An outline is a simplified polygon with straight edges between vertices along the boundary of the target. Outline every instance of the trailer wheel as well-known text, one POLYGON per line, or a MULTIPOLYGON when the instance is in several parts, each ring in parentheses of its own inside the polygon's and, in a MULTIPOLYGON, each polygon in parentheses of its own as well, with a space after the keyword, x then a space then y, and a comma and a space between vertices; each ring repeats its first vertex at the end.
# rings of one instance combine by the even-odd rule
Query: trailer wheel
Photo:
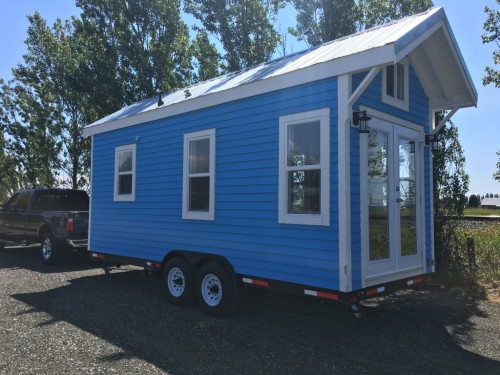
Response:
POLYGON ((236 284, 233 275, 229 272, 221 264, 214 262, 209 262, 200 268, 196 277, 196 293, 197 300, 202 310, 207 313, 212 315, 225 316, 233 314, 236 310, 238 297, 236 284))
POLYGON ((57 263, 60 259, 61 255, 60 249, 57 247, 52 235, 50 232, 44 232, 41 238, 41 251, 42 259, 43 263, 48 264, 53 264, 57 263))
POLYGON ((169 260, 165 266, 163 272, 163 286, 167 300, 172 304, 179 306, 186 306, 191 304, 193 300, 193 286, 194 280, 192 267, 190 265, 183 257, 176 257, 169 260))

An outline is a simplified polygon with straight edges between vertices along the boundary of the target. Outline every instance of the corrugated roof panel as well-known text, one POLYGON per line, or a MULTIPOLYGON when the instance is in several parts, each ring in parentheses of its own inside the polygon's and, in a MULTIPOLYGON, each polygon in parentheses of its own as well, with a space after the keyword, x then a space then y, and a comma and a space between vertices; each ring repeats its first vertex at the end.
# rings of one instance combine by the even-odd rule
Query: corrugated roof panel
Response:
POLYGON ((419 26, 434 22, 436 13, 440 17, 446 17, 442 8, 437 8, 420 14, 412 16, 380 26, 355 34, 303 51, 261 64, 257 66, 237 72, 229 73, 208 81, 199 83, 190 87, 184 88, 162 96, 163 105, 158 107, 158 97, 149 99, 133 104, 90 125, 87 128, 106 123, 119 120, 158 109, 163 109, 172 105, 233 89, 251 83, 260 81, 298 71, 319 64, 350 56, 382 47, 395 43, 402 38, 407 38, 410 42, 420 35, 411 35, 412 31, 417 30, 419 26), (191 95, 189 96, 184 95, 187 89, 191 95))

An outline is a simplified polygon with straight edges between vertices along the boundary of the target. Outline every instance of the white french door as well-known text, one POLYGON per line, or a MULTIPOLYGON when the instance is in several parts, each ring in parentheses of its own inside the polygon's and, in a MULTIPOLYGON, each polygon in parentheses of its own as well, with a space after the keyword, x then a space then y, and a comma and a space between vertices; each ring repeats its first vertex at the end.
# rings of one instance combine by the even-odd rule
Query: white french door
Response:
POLYGON ((420 135, 418 131, 375 118, 370 121, 370 132, 362 137, 361 144, 362 172, 362 223, 363 235, 362 240, 364 285, 368 286, 422 273, 423 268, 422 245, 422 201, 421 145, 419 141, 420 135))

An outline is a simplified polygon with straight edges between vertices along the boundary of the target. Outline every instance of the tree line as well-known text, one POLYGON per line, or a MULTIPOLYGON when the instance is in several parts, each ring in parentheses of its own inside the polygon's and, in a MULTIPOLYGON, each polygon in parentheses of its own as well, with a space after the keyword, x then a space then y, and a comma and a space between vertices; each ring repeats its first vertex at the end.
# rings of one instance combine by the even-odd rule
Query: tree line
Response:
MULTIPOLYGON (((19 64, 12 68, 12 80, 0 80, 0 200, 19 188, 63 186, 78 188, 88 186, 90 163, 90 141, 82 137, 83 127, 131 103, 184 87, 225 73, 242 69, 270 60, 279 51, 286 51, 286 35, 292 35, 308 45, 313 46, 409 15, 428 10, 434 4, 429 0, 135 0, 75 0, 82 13, 65 20, 58 19, 52 26, 37 12, 28 16, 26 52, 19 64), (277 28, 277 16, 287 6, 293 6, 296 12, 295 24, 282 34, 277 28), (192 15, 196 20, 195 25, 187 25, 184 14, 192 15)), ((442 164, 450 171, 433 175, 451 179, 467 177, 463 171, 463 156, 460 149, 452 155, 441 155, 442 164)), ((456 128, 451 125, 443 129, 446 145, 457 146, 456 128)), ((469 181, 451 184, 463 191, 469 181)), ((448 193, 444 186, 439 195, 448 193)))

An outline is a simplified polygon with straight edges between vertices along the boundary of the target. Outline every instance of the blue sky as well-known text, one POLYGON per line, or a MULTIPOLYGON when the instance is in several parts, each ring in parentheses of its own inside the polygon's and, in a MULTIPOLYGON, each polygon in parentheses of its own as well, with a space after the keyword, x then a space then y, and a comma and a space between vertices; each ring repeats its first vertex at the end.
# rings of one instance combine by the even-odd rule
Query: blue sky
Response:
MULTIPOLYGON (((459 136, 466 158, 466 171, 470 176, 470 194, 500 193, 500 183, 492 178, 498 158, 496 152, 500 150, 500 90, 491 85, 484 87, 481 82, 485 67, 493 65, 492 56, 495 44, 483 45, 481 39, 485 18, 484 7, 488 6, 498 10, 500 7, 495 0, 434 0, 434 5, 444 7, 455 36, 479 95, 479 100, 477 108, 460 109, 451 120, 459 127, 459 136)), ((0 78, 11 79, 10 69, 22 61, 22 56, 25 51, 24 41, 28 24, 25 16, 38 11, 51 25, 58 17, 64 19, 79 13, 79 9, 75 7, 74 0, 1 0, 0 22, 0 78)), ((294 24, 293 16, 285 16, 280 19, 282 31, 288 26, 294 24)), ((303 46, 293 45, 293 51, 299 51, 303 46)))

